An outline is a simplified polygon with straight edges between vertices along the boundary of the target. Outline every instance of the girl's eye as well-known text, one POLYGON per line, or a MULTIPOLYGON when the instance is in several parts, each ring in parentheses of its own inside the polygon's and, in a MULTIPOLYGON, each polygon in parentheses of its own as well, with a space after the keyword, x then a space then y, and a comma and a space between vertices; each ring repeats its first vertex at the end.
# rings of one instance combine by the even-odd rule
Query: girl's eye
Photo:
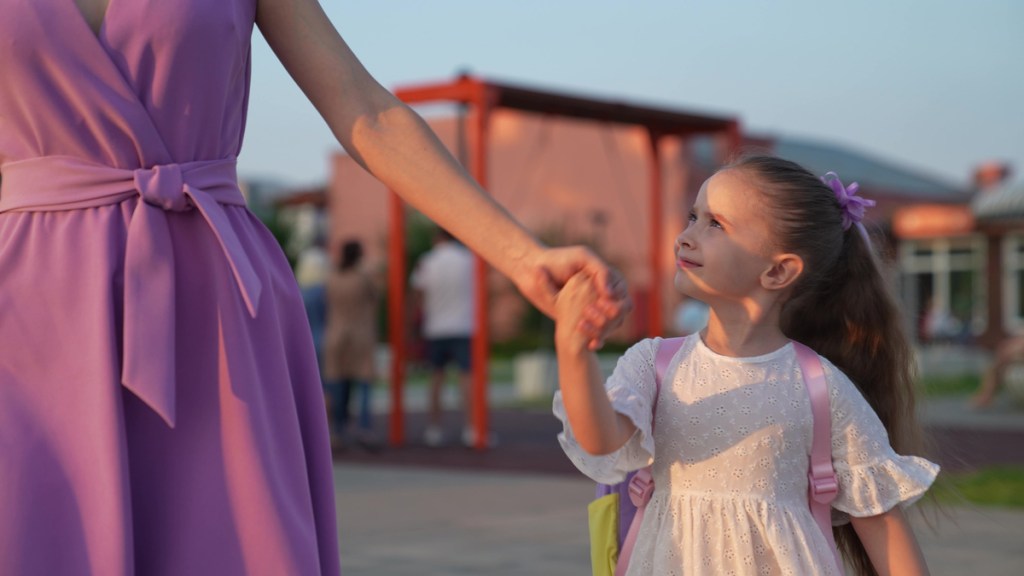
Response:
MULTIPOLYGON (((690 212, 688 216, 688 225, 696 223, 698 219, 697 215, 693 212, 690 212)), ((717 228, 722 229, 722 225, 717 219, 711 218, 709 221, 709 226, 717 228)))

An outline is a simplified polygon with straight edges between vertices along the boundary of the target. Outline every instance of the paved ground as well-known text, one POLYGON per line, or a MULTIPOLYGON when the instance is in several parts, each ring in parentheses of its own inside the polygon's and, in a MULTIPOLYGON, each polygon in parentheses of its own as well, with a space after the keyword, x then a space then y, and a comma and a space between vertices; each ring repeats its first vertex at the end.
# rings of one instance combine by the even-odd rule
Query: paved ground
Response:
MULTIPOLYGON (((562 475, 480 472, 404 467, 347 464, 335 466, 343 569, 346 576, 445 576, 472 575, 506 576, 521 575, 576 576, 590 573, 586 525, 586 507, 594 486, 584 479, 562 475)), ((934 532, 916 518, 917 532, 934 576, 959 576, 972 573, 993 576, 1020 576, 1024 571, 1024 511, 959 507, 949 509, 949 517, 939 519, 934 532)))
POLYGON ((585 510, 593 485, 580 479, 566 476, 474 472, 402 467, 373 467, 349 465, 336 467, 336 474, 343 572, 346 576, 517 575, 586 575, 589 566, 585 510))

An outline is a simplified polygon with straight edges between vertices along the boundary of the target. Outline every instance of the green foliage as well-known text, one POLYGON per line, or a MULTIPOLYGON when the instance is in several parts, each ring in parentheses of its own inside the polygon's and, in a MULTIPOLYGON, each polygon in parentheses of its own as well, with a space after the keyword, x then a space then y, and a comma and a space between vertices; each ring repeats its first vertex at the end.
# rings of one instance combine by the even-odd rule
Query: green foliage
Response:
POLYGON ((418 211, 410 210, 407 215, 406 222, 406 278, 410 275, 419 259, 432 248, 434 236, 438 226, 418 211))
POLYGON ((289 254, 286 248, 290 240, 293 230, 287 225, 284 222, 280 215, 280 211, 276 209, 262 212, 260 219, 277 241, 285 254, 291 268, 294 271, 296 263, 296 259, 293 255, 289 254))
POLYGON ((976 374, 959 374, 961 375, 939 376, 932 376, 922 377, 919 384, 919 390, 921 394, 928 397, 932 397, 956 395, 964 395, 976 392, 980 384, 980 376, 976 374))
POLYGON ((551 411, 553 399, 551 395, 545 395, 533 398, 525 399, 517 399, 508 407, 516 410, 533 411, 542 411, 547 412, 551 411))
POLYGON ((945 482, 939 482, 933 487, 936 499, 940 502, 950 504, 961 504, 967 502, 979 505, 1024 508, 1024 467, 993 467, 970 473, 963 473, 946 475, 945 482))

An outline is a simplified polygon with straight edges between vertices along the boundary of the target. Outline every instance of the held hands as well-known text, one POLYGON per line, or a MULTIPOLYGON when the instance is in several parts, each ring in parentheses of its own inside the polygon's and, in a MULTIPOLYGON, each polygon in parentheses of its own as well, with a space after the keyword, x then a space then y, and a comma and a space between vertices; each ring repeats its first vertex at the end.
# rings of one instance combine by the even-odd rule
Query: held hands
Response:
MULTIPOLYGON (((558 302, 571 279, 581 276, 587 279, 585 283, 594 294, 580 314, 580 319, 586 321, 578 325, 578 331, 585 337, 589 350, 597 350, 602 346, 607 335, 621 324, 633 307, 623 277, 586 248, 577 247, 543 249, 523 274, 517 275, 516 284, 520 291, 542 312, 562 323, 562 319, 557 310, 558 302)), ((584 289, 578 286, 573 291, 584 289)))
POLYGON ((555 310, 556 330, 556 344, 562 352, 578 352, 588 349, 594 329, 594 323, 603 320, 603 316, 594 309, 599 302, 600 296, 595 285, 595 278, 581 271, 570 278, 557 294, 555 310))

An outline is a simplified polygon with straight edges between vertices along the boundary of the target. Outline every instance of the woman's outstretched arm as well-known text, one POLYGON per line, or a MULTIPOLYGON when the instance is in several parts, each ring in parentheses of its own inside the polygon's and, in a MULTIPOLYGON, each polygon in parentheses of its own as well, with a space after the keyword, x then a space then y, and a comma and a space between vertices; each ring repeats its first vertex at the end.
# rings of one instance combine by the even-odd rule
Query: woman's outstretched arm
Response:
POLYGON ((440 142, 423 120, 373 79, 339 35, 316 0, 258 0, 257 24, 274 52, 328 124, 341 145, 362 166, 424 214, 454 234, 501 272, 509 277, 533 304, 550 316, 554 313, 555 294, 568 278, 581 271, 596 277, 603 290, 598 308, 605 321, 599 325, 601 334, 614 327, 631 307, 619 276, 585 248, 547 249, 501 207, 469 175, 440 142))

